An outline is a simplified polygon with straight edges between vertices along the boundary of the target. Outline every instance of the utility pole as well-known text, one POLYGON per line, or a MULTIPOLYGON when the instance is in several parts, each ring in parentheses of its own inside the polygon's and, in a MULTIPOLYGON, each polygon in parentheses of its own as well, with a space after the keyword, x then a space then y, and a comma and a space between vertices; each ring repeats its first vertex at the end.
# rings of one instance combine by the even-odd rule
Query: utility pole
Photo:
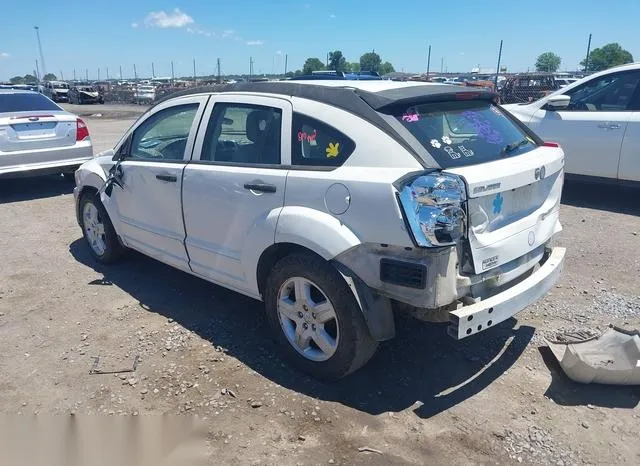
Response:
POLYGON ((496 72, 494 85, 495 83, 495 88, 497 91, 498 78, 500 71, 501 57, 503 44, 503 40, 502 39, 500 43, 499 54, 498 59, 496 72))
POLYGON ((100 81, 100 69, 98 66, 97 73, 97 81, 100 81))
POLYGON ((286 77, 287 72, 288 62, 288 54, 285 54, 285 59, 284 74, 286 77))
POLYGON ((221 83, 221 63, 220 58, 217 58, 217 79, 218 83, 221 83))
POLYGON ((76 70, 74 67, 73 72, 73 80, 76 81, 77 81, 76 74, 76 70))
POLYGON ((589 35, 587 51, 585 62, 585 74, 588 73, 589 59, 592 34, 590 33, 589 35))
POLYGON ((154 64, 152 61, 151 65, 152 71, 152 78, 155 78, 155 73, 154 64))
POLYGON ((172 59, 171 64, 171 68, 172 86, 173 84, 175 79, 174 70, 174 63, 172 59))
POLYGON ((253 61, 252 57, 250 57, 250 61, 249 76, 249 81, 251 81, 253 73, 253 61))
POLYGON ((428 60, 427 67, 426 78, 428 81, 429 77, 430 67, 431 49, 431 45, 429 45, 428 48, 428 60))
POLYGON ((109 69, 110 68, 106 67, 106 80, 109 81, 109 69))
POLYGON ((38 64, 38 60, 36 58, 35 62, 36 68, 35 70, 36 76, 37 81, 39 82, 41 81, 40 76, 39 68, 38 64))
POLYGON ((197 83, 196 74, 196 61, 194 57, 193 62, 193 69, 194 83, 194 87, 197 83))
POLYGON ((86 82, 90 81, 88 79, 88 69, 85 69, 85 80, 86 82))
POLYGON ((134 81, 137 81, 137 71, 135 63, 134 63, 133 67, 134 73, 134 81))
POLYGON ((443 73, 444 65, 444 57, 441 57, 441 69, 440 73, 443 73))
POLYGON ((39 49, 40 61, 42 68, 42 76, 46 75, 46 68, 42 46, 39 32, 39 28, 38 26, 34 26, 34 28, 36 32, 37 40, 39 49))
POLYGON ((60 78, 63 82, 64 80, 64 78, 62 70, 60 72, 60 78))
POLYGON ((122 67, 123 66, 119 65, 119 73, 120 79, 122 82, 122 67))

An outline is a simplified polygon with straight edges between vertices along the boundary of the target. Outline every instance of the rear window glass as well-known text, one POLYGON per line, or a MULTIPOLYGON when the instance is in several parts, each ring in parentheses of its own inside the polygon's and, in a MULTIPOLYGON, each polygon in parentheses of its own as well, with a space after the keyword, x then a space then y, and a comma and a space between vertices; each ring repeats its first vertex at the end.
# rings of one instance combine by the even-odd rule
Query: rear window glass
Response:
POLYGON ((487 101, 470 100, 468 101, 452 101, 428 103, 412 106, 394 115, 401 124, 422 144, 442 168, 470 165, 492 161, 528 152, 536 147, 536 143, 494 104, 487 101))
POLYGON ((343 133, 332 127, 313 118, 294 112, 293 121, 292 144, 292 165, 327 167, 336 167, 342 165, 355 149, 355 143, 343 133))
POLYGON ((35 92, 33 93, 0 93, 0 113, 9 112, 34 111, 42 110, 55 111, 63 110, 60 107, 47 98, 40 94, 35 92))

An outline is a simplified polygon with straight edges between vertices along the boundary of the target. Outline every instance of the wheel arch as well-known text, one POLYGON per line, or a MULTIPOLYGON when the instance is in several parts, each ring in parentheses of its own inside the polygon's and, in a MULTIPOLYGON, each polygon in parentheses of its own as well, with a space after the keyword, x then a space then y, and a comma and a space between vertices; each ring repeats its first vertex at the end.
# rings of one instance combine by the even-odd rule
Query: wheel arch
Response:
POLYGON ((287 242, 282 243, 275 243, 268 247, 261 255, 258 261, 256 272, 256 276, 259 293, 264 296, 265 286, 270 270, 282 259, 290 255, 298 253, 303 254, 309 254, 321 258, 323 257, 308 248, 299 244, 287 242))
POLYGON ((384 341, 395 337, 395 323, 390 300, 369 287, 352 271, 344 265, 330 259, 325 258, 307 247, 296 243, 284 242, 286 243, 276 243, 267 248, 259 258, 256 270, 256 279, 260 295, 264 296, 266 283, 270 270, 282 259, 292 254, 308 254, 327 261, 340 273, 353 294, 363 315, 368 328, 375 341, 384 341))

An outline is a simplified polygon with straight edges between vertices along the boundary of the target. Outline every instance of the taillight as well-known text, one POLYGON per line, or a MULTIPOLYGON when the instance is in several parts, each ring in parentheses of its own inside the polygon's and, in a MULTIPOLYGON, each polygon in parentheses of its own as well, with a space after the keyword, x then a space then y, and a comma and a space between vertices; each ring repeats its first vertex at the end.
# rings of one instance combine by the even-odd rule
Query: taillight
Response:
POLYGON ((549 147, 558 148, 561 146, 558 143, 554 142, 544 142, 543 145, 545 147, 549 147))
POLYGON ((436 247, 454 245, 465 233, 466 216, 464 208, 464 203, 466 199, 466 189, 462 179, 454 175, 444 174, 435 172, 418 176, 401 188, 399 198, 407 220, 417 244, 423 247, 436 247))
POLYGON ((78 117, 77 122, 76 141, 81 141, 89 137, 89 131, 87 126, 83 120, 79 118, 78 117))

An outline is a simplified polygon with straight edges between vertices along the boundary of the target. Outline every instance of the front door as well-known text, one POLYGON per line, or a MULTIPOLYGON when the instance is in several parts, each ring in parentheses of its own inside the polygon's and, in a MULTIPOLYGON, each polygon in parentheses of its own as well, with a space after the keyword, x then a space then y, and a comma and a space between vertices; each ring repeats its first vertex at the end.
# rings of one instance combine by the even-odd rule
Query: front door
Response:
POLYGON ((129 246, 161 261, 188 271, 188 260, 184 245, 185 232, 182 218, 181 197, 183 169, 191 155, 198 123, 206 103, 207 97, 189 97, 160 106, 134 129, 126 146, 126 154, 122 165, 122 188, 113 188, 111 202, 117 211, 120 224, 119 232, 124 243, 129 246))
POLYGON ((185 169, 183 192, 183 206, 186 231, 186 245, 192 271, 208 279, 259 298, 256 276, 257 262, 262 252, 274 242, 277 220, 284 203, 285 185, 290 157, 291 104, 284 99, 266 97, 226 95, 212 98, 203 119, 207 129, 199 132, 192 161, 185 169))
POLYGON ((618 178, 618 168, 622 142, 632 111, 632 103, 640 81, 640 70, 608 74, 595 78, 566 92, 571 98, 570 106, 565 110, 555 111, 541 109, 537 111, 531 123, 531 128, 546 140, 560 143, 566 153, 566 173, 609 178, 618 178))

